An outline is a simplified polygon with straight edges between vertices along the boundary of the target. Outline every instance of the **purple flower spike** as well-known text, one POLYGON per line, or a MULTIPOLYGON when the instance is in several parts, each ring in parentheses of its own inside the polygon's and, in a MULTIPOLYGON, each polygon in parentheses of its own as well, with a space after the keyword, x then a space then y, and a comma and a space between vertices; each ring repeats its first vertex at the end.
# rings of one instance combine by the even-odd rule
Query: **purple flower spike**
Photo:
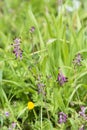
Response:
POLYGON ((82 116, 86 121, 87 119, 87 117, 85 113, 86 109, 86 107, 82 106, 81 107, 81 111, 79 111, 79 115, 82 116))
POLYGON ((14 53, 16 58, 20 57, 21 60, 22 58, 22 54, 23 52, 20 47, 20 41, 22 41, 18 38, 17 37, 14 41, 14 43, 12 44, 14 48, 13 50, 13 54, 14 53))
POLYGON ((38 90, 38 94, 43 94, 45 97, 45 93, 46 94, 44 89, 45 85, 44 83, 39 83, 37 84, 38 90))
POLYGON ((60 86, 63 86, 64 83, 68 81, 68 78, 63 75, 61 71, 58 73, 58 76, 57 81, 58 81, 60 86))
POLYGON ((58 120, 59 124, 65 123, 66 122, 68 117, 67 116, 65 113, 61 112, 59 114, 59 122, 58 120))
POLYGON ((78 53, 73 60, 74 67, 75 66, 81 66, 81 63, 83 59, 80 53, 78 53))

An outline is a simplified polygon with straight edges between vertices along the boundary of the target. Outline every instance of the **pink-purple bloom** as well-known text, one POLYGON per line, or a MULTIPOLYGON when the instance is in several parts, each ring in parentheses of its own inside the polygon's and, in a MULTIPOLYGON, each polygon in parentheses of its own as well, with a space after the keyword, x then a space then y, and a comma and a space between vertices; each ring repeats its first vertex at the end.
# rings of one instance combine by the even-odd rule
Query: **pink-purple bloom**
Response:
POLYGON ((9 117, 9 112, 7 110, 5 113, 6 118, 7 117, 9 117))
POLYGON ((14 43, 12 44, 14 48, 13 51, 14 55, 15 53, 16 58, 20 57, 21 60, 22 58, 22 54, 23 52, 20 47, 20 42, 21 42, 20 38, 16 38, 14 41, 14 43))
POLYGON ((38 90, 38 94, 42 94, 45 95, 46 94, 44 89, 45 85, 44 83, 39 83, 37 84, 38 90))
POLYGON ((83 59, 81 54, 79 53, 78 53, 73 60, 74 67, 75 66, 81 66, 82 64, 81 63, 83 59))
POLYGON ((33 33, 35 31, 35 27, 33 25, 30 29, 30 33, 33 33))
POLYGON ((84 130, 84 125, 83 125, 78 129, 80 130, 84 130))
POLYGON ((61 124, 66 122, 68 117, 65 113, 61 112, 59 114, 59 118, 58 123, 61 124))
POLYGON ((16 45, 20 44, 21 40, 20 38, 16 38, 15 40, 14 38, 14 45, 16 45))
POLYGON ((17 123, 16 122, 12 122, 8 130, 14 130, 16 127, 17 123))
POLYGON ((87 120, 87 115, 85 113, 86 109, 87 108, 83 106, 79 107, 82 109, 79 111, 79 115, 83 117, 83 118, 87 120))
POLYGON ((13 122, 12 125, 13 130, 16 126, 16 122, 13 122))
POLYGON ((64 86, 62 85, 68 81, 68 78, 63 75, 62 71, 59 71, 57 80, 60 86, 64 86))

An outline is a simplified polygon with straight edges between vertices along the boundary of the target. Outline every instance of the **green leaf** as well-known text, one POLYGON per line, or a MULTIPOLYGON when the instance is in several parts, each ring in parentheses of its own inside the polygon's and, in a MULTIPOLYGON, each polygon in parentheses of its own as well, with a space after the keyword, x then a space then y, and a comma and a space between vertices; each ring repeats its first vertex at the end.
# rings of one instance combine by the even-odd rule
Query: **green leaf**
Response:
POLYGON ((2 80, 2 70, 0 70, 0 83, 2 80))

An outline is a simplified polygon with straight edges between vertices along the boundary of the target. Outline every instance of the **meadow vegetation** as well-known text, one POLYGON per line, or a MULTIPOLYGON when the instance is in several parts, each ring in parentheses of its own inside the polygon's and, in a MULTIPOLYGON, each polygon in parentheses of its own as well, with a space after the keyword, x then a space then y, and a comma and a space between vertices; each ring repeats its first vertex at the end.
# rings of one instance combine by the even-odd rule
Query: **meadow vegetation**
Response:
POLYGON ((87 0, 0 0, 0 130, 87 130, 87 66, 87 0))

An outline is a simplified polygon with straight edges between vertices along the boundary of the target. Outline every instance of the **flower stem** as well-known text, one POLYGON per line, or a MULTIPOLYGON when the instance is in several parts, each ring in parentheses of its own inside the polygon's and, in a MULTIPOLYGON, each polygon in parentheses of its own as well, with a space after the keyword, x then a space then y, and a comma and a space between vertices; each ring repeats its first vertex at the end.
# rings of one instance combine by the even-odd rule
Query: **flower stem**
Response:
POLYGON ((41 130, 42 130, 42 105, 41 107, 41 130))
POLYGON ((35 109, 33 109, 33 112, 36 119, 37 121, 37 115, 35 109))

